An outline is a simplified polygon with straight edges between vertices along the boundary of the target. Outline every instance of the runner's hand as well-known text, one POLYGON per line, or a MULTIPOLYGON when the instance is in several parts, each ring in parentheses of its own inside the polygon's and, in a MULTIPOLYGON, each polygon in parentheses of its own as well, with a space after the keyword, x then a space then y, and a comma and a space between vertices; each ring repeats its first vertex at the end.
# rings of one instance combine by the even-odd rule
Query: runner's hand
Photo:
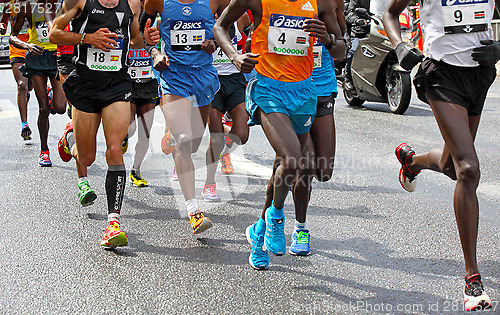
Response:
POLYGON ((215 41, 212 39, 207 39, 209 40, 205 40, 201 45, 201 49, 208 54, 212 54, 216 49, 215 41))
POLYGON ((239 53, 237 56, 233 58, 232 62, 240 72, 245 73, 249 73, 254 69, 256 64, 258 64, 258 61, 254 58, 257 58, 261 55, 259 54, 250 53, 246 53, 241 55, 239 53))
POLYGON ((158 71, 163 71, 167 69, 170 65, 170 61, 168 57, 167 56, 160 53, 159 53, 155 55, 153 59, 153 68, 158 71))
POLYGON ((108 52, 116 47, 117 43, 113 38, 118 38, 117 34, 109 31, 109 29, 105 28, 101 28, 95 32, 91 34, 87 34, 85 38, 85 42, 91 45, 96 48, 100 49, 106 52, 108 52))
POLYGON ((474 61, 477 61, 481 65, 489 66, 494 65, 500 60, 500 41, 484 40, 480 40, 480 42, 483 46, 473 49, 472 57, 474 61))
POLYGON ((44 48, 40 46, 34 44, 30 44, 28 47, 28 51, 33 55, 42 55, 44 48))
POLYGON ((157 27, 151 27, 151 19, 147 19, 144 30, 144 38, 146 42, 150 45, 156 45, 160 40, 160 33, 157 27))
POLYGON ((396 46, 395 50, 399 63, 404 70, 410 70, 416 65, 423 60, 424 57, 421 51, 414 47, 410 47, 406 42, 401 42, 396 46))
POLYGON ((329 46, 330 43, 331 45, 331 40, 330 36, 327 31, 325 23, 323 21, 319 20, 317 14, 315 14, 313 19, 307 19, 304 21, 304 25, 303 27, 305 32, 308 32, 310 36, 317 37, 323 45, 329 46))

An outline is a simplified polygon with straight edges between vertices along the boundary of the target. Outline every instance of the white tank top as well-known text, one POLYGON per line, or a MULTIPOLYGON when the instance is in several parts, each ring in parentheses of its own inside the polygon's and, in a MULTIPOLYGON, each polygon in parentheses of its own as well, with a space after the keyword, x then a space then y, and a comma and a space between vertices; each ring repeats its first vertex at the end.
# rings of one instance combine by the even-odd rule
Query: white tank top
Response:
MULTIPOLYGON (((229 75, 240 72, 231 62, 227 56, 219 46, 213 54, 213 65, 217 70, 219 75, 229 75)), ((234 22, 235 34, 231 40, 234 47, 241 54, 243 49, 238 49, 238 42, 242 40, 242 36, 238 29, 237 22, 234 22)))
POLYGON ((430 57, 436 60, 441 60, 452 65, 467 67, 474 67, 479 65, 471 57, 474 48, 482 46, 479 40, 488 39, 493 39, 493 33, 491 24, 495 4, 493 0, 423 0, 420 9, 420 13, 422 28, 424 35, 424 52, 430 57))

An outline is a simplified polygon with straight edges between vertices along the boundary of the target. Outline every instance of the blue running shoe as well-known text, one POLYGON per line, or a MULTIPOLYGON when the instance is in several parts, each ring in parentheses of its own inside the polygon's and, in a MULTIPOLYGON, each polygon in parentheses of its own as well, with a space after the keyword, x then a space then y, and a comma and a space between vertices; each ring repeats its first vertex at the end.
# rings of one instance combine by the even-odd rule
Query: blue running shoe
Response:
POLYGON ((292 255, 301 256, 305 256, 310 255, 311 252, 309 243, 310 239, 310 234, 308 230, 295 230, 293 234, 292 235, 292 243, 289 252, 292 255))
POLYGON ((252 267, 257 270, 264 270, 268 268, 269 262, 269 256, 266 248, 264 244, 264 236, 260 236, 255 233, 255 230, 257 223, 255 223, 249 226, 248 226, 246 230, 246 234, 247 240, 252 247, 251 253, 249 257, 249 262, 252 267))
POLYGON ((268 250, 273 254, 279 256, 283 255, 286 251, 286 242, 284 230, 284 223, 285 219, 284 216, 279 218, 275 218, 270 215, 270 209, 275 207, 272 205, 266 210, 265 217, 266 226, 265 241, 265 245, 268 250))

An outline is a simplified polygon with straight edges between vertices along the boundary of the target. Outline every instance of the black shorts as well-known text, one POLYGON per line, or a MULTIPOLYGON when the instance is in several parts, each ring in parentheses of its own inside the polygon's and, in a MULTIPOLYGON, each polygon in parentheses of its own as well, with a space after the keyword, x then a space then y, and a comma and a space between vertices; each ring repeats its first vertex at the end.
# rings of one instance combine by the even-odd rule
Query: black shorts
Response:
POLYGON ((15 57, 11 58, 9 62, 10 62, 10 65, 12 65, 16 63, 23 63, 24 65, 25 61, 25 58, 23 57, 15 57))
POLYGON ((218 110, 224 114, 229 111, 230 111, 240 104, 245 103, 245 93, 247 81, 242 73, 234 73, 234 74, 223 76, 219 76, 220 88, 211 104, 212 107, 218 110))
POLYGON ((132 82, 126 68, 116 72, 110 72, 89 70, 84 66, 77 66, 75 70, 69 75, 63 85, 63 88, 67 99, 78 110, 89 113, 101 113, 103 108, 115 102, 124 101, 128 102, 131 96, 132 82))
POLYGON ((316 117, 321 117, 329 115, 333 115, 334 111, 335 98, 337 94, 336 91, 329 96, 318 96, 317 99, 317 108, 316 117))
POLYGON ((42 55, 34 55, 27 51, 25 58, 25 64, 19 68, 23 75, 24 76, 29 78, 33 75, 37 75, 49 77, 54 77, 58 74, 56 56, 56 51, 52 51, 44 50, 42 55))
POLYGON ((139 82, 135 80, 132 80, 132 94, 130 102, 136 104, 138 107, 143 105, 148 104, 154 103, 158 105, 160 100, 159 95, 159 87, 158 83, 156 79, 151 79, 143 82, 139 82))
POLYGON ((67 75, 68 75, 75 69, 75 65, 72 60, 73 55, 71 54, 65 54, 61 55, 57 55, 57 68, 60 74, 67 75))
POLYGON ((429 104, 429 99, 460 105, 468 110, 468 115, 473 116, 481 115, 488 90, 496 77, 496 68, 483 66, 473 67, 460 67, 451 65, 441 61, 427 58, 422 61, 414 78, 414 83, 419 100, 429 104))

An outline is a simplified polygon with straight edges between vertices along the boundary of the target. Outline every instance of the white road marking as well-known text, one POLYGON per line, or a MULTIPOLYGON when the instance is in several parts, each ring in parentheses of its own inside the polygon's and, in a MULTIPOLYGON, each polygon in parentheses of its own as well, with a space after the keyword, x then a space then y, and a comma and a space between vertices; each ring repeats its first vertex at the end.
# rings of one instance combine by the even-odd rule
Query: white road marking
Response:
POLYGON ((490 182, 484 182, 480 183, 478 188, 478 192, 491 196, 493 196, 499 198, 500 198, 500 183, 490 182))
POLYGON ((6 99, 0 99, 0 119, 4 118, 8 118, 17 116, 19 114, 17 108, 10 100, 6 99))
POLYGON ((272 174, 272 168, 264 166, 238 155, 231 153, 231 159, 233 164, 238 172, 245 172, 264 179, 269 179, 272 174))

